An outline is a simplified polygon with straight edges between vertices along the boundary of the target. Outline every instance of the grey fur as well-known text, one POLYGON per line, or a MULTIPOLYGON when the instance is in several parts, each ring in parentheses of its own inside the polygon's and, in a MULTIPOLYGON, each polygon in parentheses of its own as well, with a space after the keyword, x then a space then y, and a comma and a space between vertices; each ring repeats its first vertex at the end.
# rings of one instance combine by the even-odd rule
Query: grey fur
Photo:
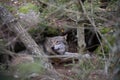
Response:
POLYGON ((66 36, 57 36, 55 37, 47 37, 44 43, 44 47, 46 52, 47 52, 48 55, 54 55, 58 54, 59 55, 63 55, 68 49, 67 41, 66 40, 66 36))

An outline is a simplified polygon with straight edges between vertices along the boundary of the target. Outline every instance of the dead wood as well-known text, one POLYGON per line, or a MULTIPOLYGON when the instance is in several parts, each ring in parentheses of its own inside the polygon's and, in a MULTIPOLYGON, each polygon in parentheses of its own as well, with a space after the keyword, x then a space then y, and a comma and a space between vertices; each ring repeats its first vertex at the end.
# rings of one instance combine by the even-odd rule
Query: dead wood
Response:
MULTIPOLYGON (((65 52, 65 54, 63 55, 56 55, 44 56, 42 57, 46 57, 50 59, 52 63, 58 64, 65 63, 69 62, 74 63, 74 61, 77 61, 82 60, 95 58, 91 56, 88 54, 82 54, 69 52, 65 52)), ((35 56, 33 57, 37 57, 39 56, 35 56)))

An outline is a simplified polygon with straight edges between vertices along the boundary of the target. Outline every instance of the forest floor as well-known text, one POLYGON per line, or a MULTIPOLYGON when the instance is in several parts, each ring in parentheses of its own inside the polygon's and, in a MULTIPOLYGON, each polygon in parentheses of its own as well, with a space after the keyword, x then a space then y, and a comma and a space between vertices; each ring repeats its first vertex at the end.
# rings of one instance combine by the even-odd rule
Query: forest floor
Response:
MULTIPOLYGON (((76 63, 70 63, 72 62, 67 63, 55 64, 53 65, 57 72, 62 76, 63 80, 109 80, 108 77, 108 75, 106 75, 103 69, 97 68, 95 67, 101 65, 99 64, 97 58, 95 58, 91 60, 93 61, 89 63, 91 64, 90 65, 92 64, 92 66, 87 65, 89 64, 87 63, 86 62, 81 65, 78 60, 77 62, 76 60, 76 63), (90 68, 93 67, 95 68, 90 68), (86 68, 87 67, 89 68, 86 68)), ((42 80, 43 79, 40 75, 39 77, 36 77, 32 80, 42 80)), ((44 77, 47 76, 49 75, 44 75, 44 77)), ((51 78, 50 80, 52 80, 51 78)))

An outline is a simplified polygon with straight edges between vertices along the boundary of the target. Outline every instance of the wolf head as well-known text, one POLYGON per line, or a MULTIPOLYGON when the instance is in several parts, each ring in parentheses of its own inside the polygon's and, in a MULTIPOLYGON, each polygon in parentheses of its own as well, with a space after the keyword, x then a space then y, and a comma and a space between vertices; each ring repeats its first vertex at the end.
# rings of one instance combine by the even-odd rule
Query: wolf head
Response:
POLYGON ((67 41, 66 40, 66 36, 57 36, 55 37, 50 37, 46 38, 45 45, 45 47, 48 53, 50 54, 54 54, 63 55, 68 49, 67 41))

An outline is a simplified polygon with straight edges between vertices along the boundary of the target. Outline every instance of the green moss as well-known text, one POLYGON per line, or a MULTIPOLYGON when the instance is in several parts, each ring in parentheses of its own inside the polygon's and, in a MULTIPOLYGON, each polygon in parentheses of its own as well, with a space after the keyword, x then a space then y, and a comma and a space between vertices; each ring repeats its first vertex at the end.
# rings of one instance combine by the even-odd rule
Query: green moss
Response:
POLYGON ((26 5, 22 6, 19 8, 19 12, 22 13, 26 14, 27 13, 31 10, 38 11, 38 7, 31 3, 27 3, 26 5))
POLYGON ((99 31, 103 34, 110 32, 111 28, 109 28, 101 27, 103 28, 99 31))

